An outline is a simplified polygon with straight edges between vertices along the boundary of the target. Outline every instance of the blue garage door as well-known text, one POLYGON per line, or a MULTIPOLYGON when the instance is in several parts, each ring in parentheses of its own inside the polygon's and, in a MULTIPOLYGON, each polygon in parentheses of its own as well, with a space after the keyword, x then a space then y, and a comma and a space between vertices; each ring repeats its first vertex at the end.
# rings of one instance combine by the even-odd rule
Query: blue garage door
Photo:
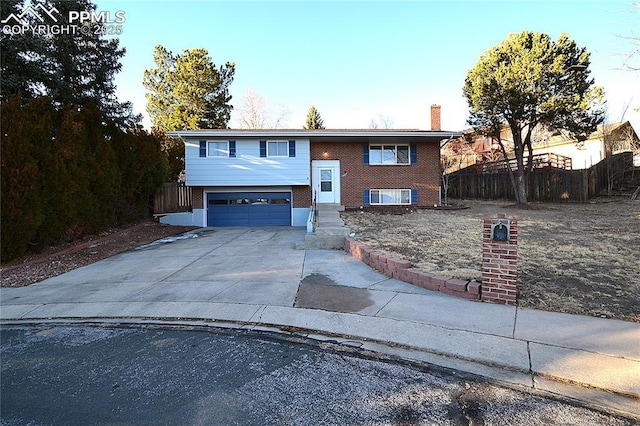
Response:
POLYGON ((207 193, 207 226, 256 226, 291 225, 291 193, 255 193, 244 192, 240 193, 207 193))

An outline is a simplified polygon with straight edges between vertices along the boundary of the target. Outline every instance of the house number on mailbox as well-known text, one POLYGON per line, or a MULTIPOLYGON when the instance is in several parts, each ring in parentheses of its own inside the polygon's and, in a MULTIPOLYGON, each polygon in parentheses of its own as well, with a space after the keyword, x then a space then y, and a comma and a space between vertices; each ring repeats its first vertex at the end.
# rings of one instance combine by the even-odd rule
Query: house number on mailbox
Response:
POLYGON ((496 241, 508 241, 509 239, 509 227, 501 222, 499 222, 499 223, 492 226, 492 239, 496 241))

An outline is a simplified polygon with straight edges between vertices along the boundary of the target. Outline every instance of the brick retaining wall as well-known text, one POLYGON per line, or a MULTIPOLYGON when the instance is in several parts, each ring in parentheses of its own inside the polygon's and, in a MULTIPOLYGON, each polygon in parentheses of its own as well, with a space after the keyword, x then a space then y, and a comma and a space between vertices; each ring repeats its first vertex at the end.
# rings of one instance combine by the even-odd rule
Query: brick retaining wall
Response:
POLYGON ((422 271, 413 267, 409 261, 399 260, 374 250, 359 242, 349 237, 345 237, 344 242, 344 250, 351 254, 355 258, 359 260, 387 276, 393 278, 430 290, 439 292, 472 300, 480 300, 481 294, 481 283, 475 280, 464 280, 439 276, 422 271))

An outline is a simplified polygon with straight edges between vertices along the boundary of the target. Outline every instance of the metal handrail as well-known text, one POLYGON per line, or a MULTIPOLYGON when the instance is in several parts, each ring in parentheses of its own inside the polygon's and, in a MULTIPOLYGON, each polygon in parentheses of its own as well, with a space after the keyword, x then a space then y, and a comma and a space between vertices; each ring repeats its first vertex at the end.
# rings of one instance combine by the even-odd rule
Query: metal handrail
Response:
POLYGON ((318 216, 317 199, 317 190, 314 190, 314 195, 312 203, 312 211, 313 213, 312 218, 314 225, 317 224, 318 220, 318 216))

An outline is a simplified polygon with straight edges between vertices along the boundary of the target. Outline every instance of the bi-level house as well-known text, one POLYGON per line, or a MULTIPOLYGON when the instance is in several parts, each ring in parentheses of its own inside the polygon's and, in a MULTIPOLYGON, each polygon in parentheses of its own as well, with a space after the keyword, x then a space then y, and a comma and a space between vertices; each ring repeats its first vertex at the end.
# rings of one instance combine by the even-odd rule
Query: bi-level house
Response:
POLYGON ((440 106, 432 105, 432 130, 215 130, 170 131, 170 135, 182 138, 185 145, 185 163, 186 185, 192 188, 192 212, 165 216, 161 220, 166 223, 201 226, 265 226, 269 225, 306 226, 309 218, 310 208, 313 202, 343 205, 347 208, 394 205, 432 206, 439 203, 440 173, 440 144, 443 140, 460 137, 461 132, 440 131, 440 106))

